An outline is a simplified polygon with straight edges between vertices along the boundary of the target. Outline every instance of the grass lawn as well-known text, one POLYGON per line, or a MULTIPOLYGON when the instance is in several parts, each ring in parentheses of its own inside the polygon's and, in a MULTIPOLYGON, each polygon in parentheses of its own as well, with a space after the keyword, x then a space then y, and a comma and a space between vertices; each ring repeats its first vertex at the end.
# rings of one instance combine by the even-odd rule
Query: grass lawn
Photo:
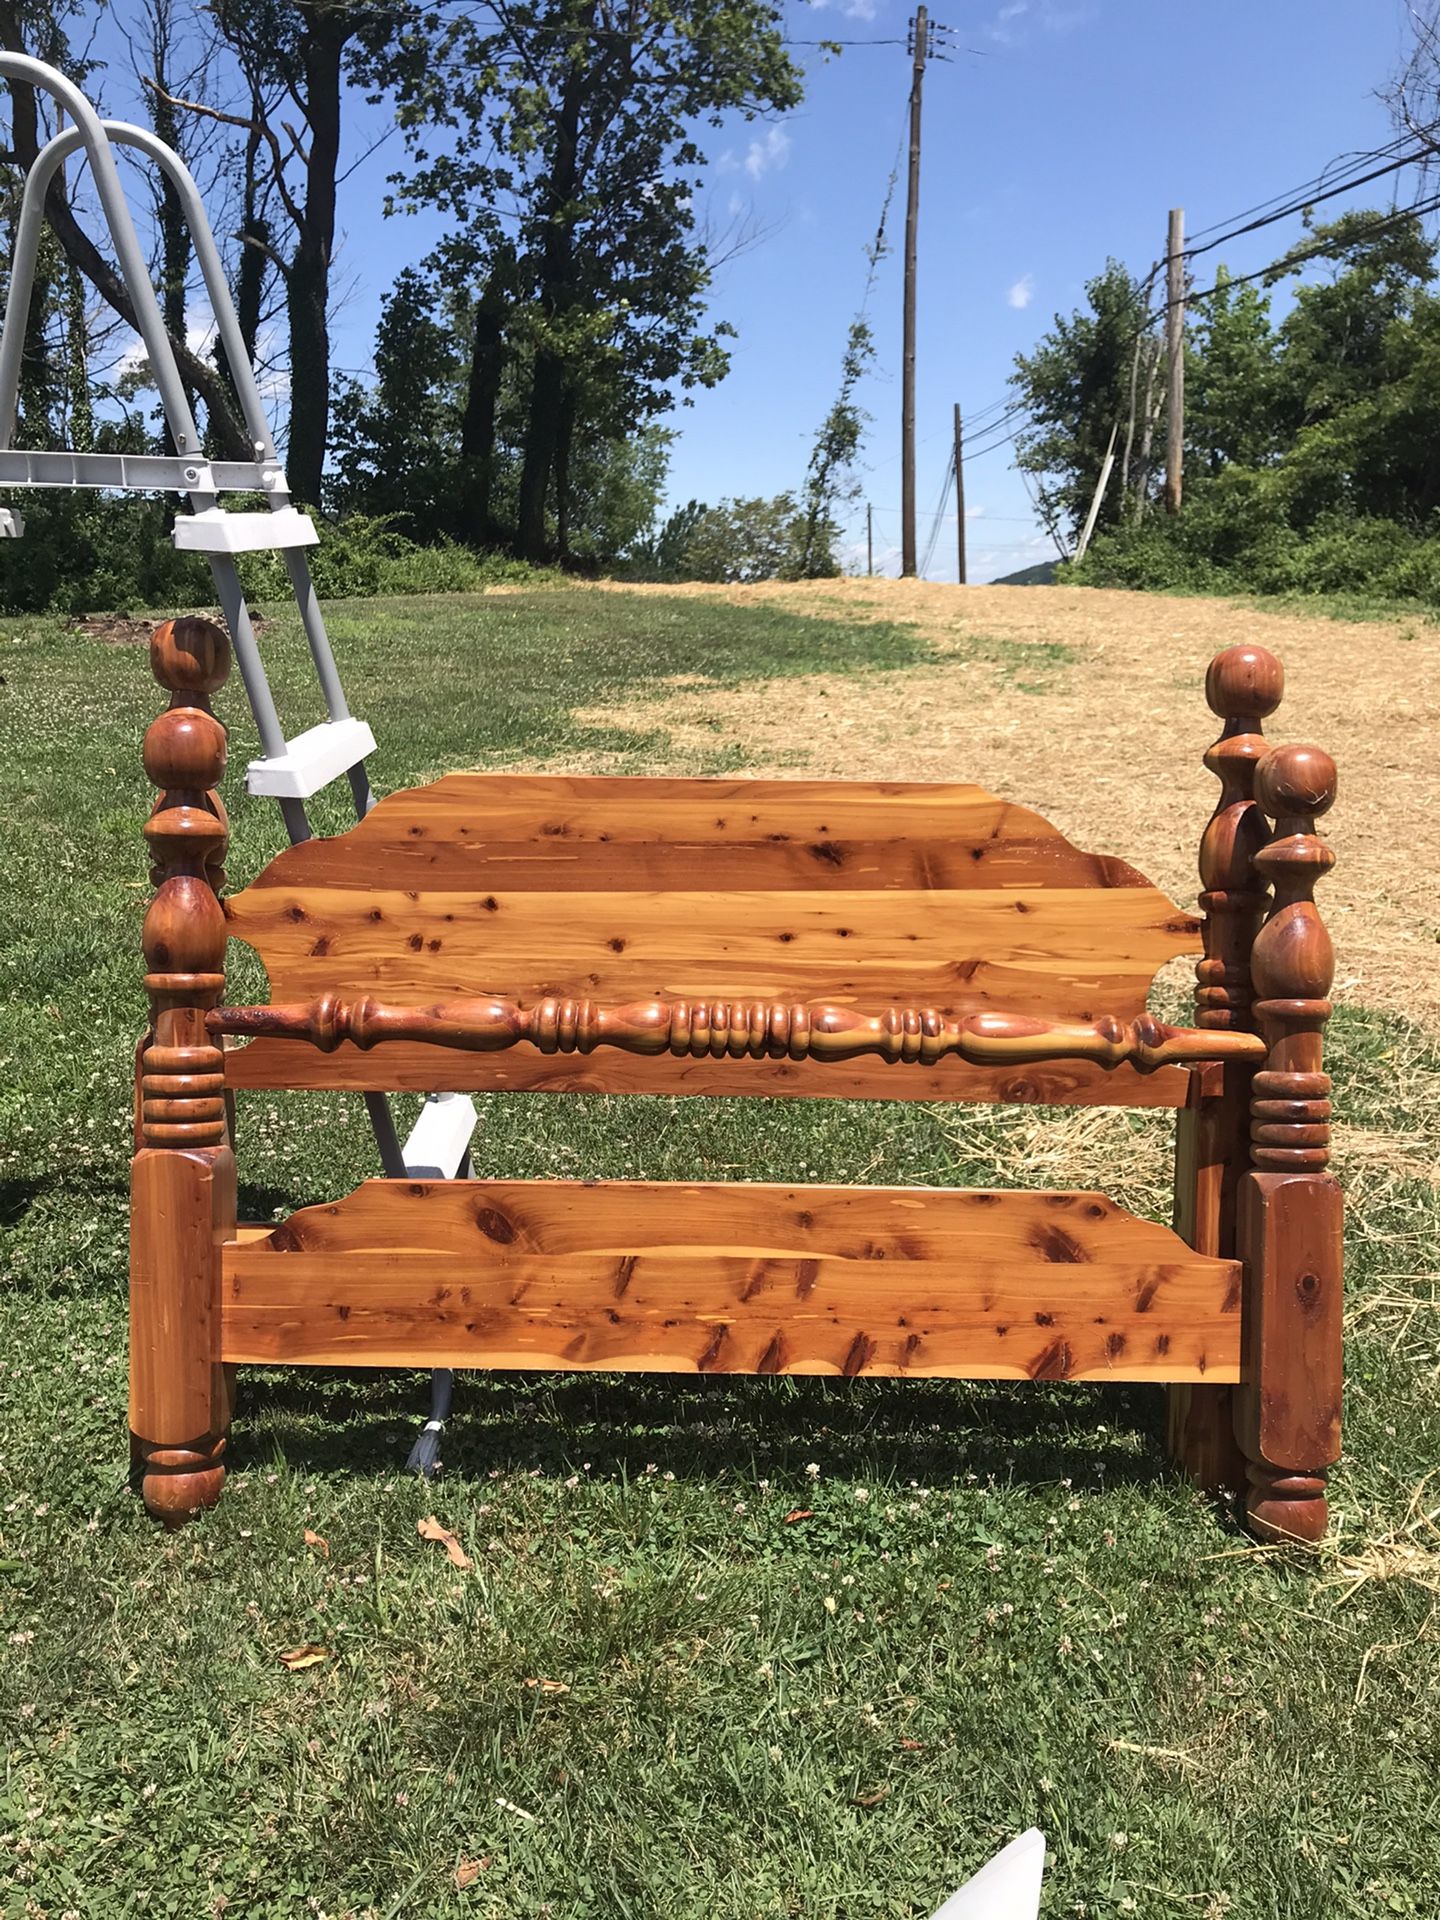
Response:
MULTIPOLYGON (((143 730, 162 704, 142 654, 43 622, 0 621, 0 1747, 0 1896, 5 1916, 387 1916, 648 1920, 920 1920, 1005 1839, 1035 1822, 1052 1847, 1044 1914, 1303 1920, 1440 1912, 1436 1531, 1440 1342, 1434 1285, 1440 1060, 1430 1037, 1390 1015, 1346 1006, 1330 1028, 1350 1214, 1348 1464, 1334 1476, 1334 1541, 1309 1557, 1259 1551, 1167 1467, 1156 1390, 573 1376, 462 1378, 441 1481, 427 1488, 400 1473, 424 1395, 421 1375, 248 1374, 221 1508, 173 1538, 155 1531, 126 1485, 124 1250, 132 1044, 142 1023, 143 730), (462 1572, 415 1525, 434 1511, 475 1560, 462 1572), (326 1657, 292 1672, 278 1656, 311 1644, 326 1657)), ((549 590, 337 606, 331 623, 355 709, 377 728, 380 792, 453 766, 567 764, 723 772, 747 764, 743 741, 680 754, 667 737, 575 722, 663 679, 750 680, 899 669, 929 658, 918 628, 676 596, 549 590)), ((483 1101, 479 1173, 1106 1185, 1122 1203, 1165 1217, 1166 1117, 802 1103, 551 1100, 539 1095, 483 1101)), ((240 1109, 242 1212, 255 1219, 345 1191, 373 1167, 358 1099, 254 1096, 240 1109)), ((276 813, 242 794, 254 736, 232 682, 232 885, 246 882, 278 844, 276 813)), ((1024 702, 1085 671, 1080 658, 976 634, 964 644, 1024 702)), ((264 636, 293 725, 317 717, 299 636, 283 616, 264 636)), ((237 965, 233 998, 261 990, 237 965)))

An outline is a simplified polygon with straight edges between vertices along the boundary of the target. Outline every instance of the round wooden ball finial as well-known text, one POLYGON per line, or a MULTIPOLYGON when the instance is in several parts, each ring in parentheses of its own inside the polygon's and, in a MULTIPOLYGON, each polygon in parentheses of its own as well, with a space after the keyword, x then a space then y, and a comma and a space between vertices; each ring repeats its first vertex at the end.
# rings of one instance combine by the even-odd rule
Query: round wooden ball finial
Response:
POLYGON ((150 645, 151 670, 159 684, 169 692, 206 696, 218 690, 226 681, 230 668, 230 643, 224 630, 215 622, 200 616, 184 616, 161 624, 152 635, 150 645))
POLYGON ((1283 746, 1272 750, 1259 762, 1256 773, 1256 800, 1265 813, 1276 819, 1298 815, 1312 818, 1324 814, 1334 802, 1337 789, 1337 770, 1333 758, 1321 748, 1304 744, 1283 746))
POLYGON ((1284 691, 1284 672, 1280 661, 1263 646, 1245 644, 1228 647, 1213 658, 1206 675, 1206 697, 1212 712, 1224 720, 1259 719, 1271 715, 1279 707, 1284 691))

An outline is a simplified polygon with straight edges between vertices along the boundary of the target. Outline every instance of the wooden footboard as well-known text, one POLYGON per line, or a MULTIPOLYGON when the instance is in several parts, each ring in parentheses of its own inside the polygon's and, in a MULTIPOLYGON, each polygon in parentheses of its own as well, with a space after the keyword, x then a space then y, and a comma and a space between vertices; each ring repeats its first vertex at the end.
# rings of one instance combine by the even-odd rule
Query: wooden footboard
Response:
POLYGON ((132 1435, 150 1510, 173 1524, 220 1497, 234 1363, 1168 1381, 1175 1451, 1206 1486, 1234 1485, 1243 1453, 1251 1525, 1265 1537, 1318 1539, 1326 1528, 1326 1472, 1339 1453, 1342 1204, 1326 1169, 1331 1087, 1322 1063, 1333 955, 1312 894, 1332 859, 1315 826, 1335 797, 1334 763, 1313 747, 1268 749, 1260 724, 1280 701, 1281 669, 1262 648, 1233 647, 1213 662, 1206 692, 1224 731, 1205 758, 1222 787, 1201 851, 1203 930, 1196 1027, 1161 1026, 1145 1005, 1157 968, 1197 946, 1202 925, 1122 862, 1078 850, 1038 816, 972 787, 454 775, 384 802, 349 834, 292 848, 222 907, 224 733, 208 702, 228 670, 226 636, 204 620, 160 628, 151 662, 171 704, 147 735, 145 765, 161 791, 147 829, 157 887, 143 930, 152 1029, 140 1055, 132 1239, 132 1435), (1176 1170, 1177 1232, 1129 1214, 1099 1193, 632 1183, 376 1181, 264 1230, 236 1228, 231 1093, 278 1086, 583 1091, 1185 1105, 1176 1170), (270 975, 267 1005, 224 1005, 226 933, 252 943, 270 975))
POLYGON ((1101 1194, 712 1184, 374 1180, 337 1204, 304 1209, 265 1235, 227 1244, 222 1253, 221 1351, 225 1361, 1008 1378, 1232 1381, 1239 1376, 1240 1264, 1195 1253, 1170 1229, 1128 1214, 1101 1194))

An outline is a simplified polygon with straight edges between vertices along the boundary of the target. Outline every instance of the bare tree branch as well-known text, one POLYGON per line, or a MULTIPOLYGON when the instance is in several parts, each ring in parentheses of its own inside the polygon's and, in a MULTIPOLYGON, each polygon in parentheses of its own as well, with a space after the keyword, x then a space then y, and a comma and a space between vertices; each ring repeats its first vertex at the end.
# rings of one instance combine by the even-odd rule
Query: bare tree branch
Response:
POLYGON ((287 213, 298 228, 304 225, 304 216, 289 193, 283 174, 285 159, 278 140, 267 121, 258 121, 229 113, 210 105, 165 94, 150 76, 142 76, 144 84, 173 107, 258 135, 270 148, 274 162, 273 179, 287 213))

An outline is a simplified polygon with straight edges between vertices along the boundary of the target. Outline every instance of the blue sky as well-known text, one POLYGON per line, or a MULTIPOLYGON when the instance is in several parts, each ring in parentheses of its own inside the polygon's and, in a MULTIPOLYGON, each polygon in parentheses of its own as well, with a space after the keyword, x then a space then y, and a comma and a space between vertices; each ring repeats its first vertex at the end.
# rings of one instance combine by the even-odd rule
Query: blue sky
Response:
MULTIPOLYGON (((1014 357, 1083 298, 1083 285, 1111 253, 1143 272, 1164 249, 1167 208, 1184 205, 1191 229, 1209 225, 1316 174, 1334 154, 1381 145, 1394 131, 1377 93, 1395 66, 1401 42, 1400 8, 1381 0, 998 0, 939 0, 937 15, 956 28, 955 42, 981 51, 928 69, 921 202, 917 424, 921 554, 948 457, 952 403, 973 414, 1004 396, 1014 357)), ((857 47, 813 68, 806 105, 784 123, 778 152, 743 136, 722 145, 743 162, 728 188, 717 176, 711 198, 740 192, 775 236, 723 272, 716 306, 741 329, 730 379, 679 417, 671 487, 678 498, 793 485, 834 389, 845 327, 863 286, 864 258, 901 131, 909 76, 904 47, 857 47)), ((896 250, 882 268, 871 308, 880 351, 865 397, 872 416, 864 487, 876 506, 876 552, 896 571, 898 544, 902 186, 892 217, 896 250)), ((1053 554, 1003 448, 967 468, 971 579, 984 579, 1053 554)), ((834 0, 826 9, 792 9, 793 31, 904 37, 906 0, 834 0)), ((1236 243, 1224 256, 1238 271, 1264 264, 1299 228, 1298 220, 1236 243)), ((943 530, 931 577, 954 579, 954 539, 943 530)))
MULTIPOLYGON (((1402 0, 955 0, 939 0, 938 17, 954 27, 955 62, 931 65, 926 78, 918 371, 918 489, 922 554, 948 457, 952 402, 972 416, 1004 396, 1013 358, 1083 298, 1083 285, 1111 253, 1141 272, 1163 251, 1167 208, 1184 205, 1193 232, 1315 175, 1334 156, 1383 144, 1394 132, 1379 92, 1396 66, 1405 35, 1402 0)), ((761 236, 718 274, 712 311, 738 328, 730 378, 673 415, 672 499, 773 493, 799 484, 814 431, 834 397, 845 332, 865 285, 866 254, 904 127, 909 61, 903 44, 850 46, 839 58, 797 47, 809 73, 806 103, 783 121, 728 124, 705 137, 711 164, 702 210, 715 231, 750 222, 761 236)), ((364 370, 381 297, 401 267, 419 259, 435 234, 429 220, 378 217, 386 175, 404 161, 396 138, 359 166, 343 193, 336 362, 364 370)), ((900 245, 903 229, 903 173, 891 214, 892 255, 882 264, 870 307, 879 353, 862 398, 873 417, 864 456, 863 491, 875 505, 877 565, 895 572, 899 537, 900 245)), ((967 468, 971 578, 982 581, 1052 554, 1004 448, 967 468)), ((911 0, 791 0, 786 17, 795 38, 904 39, 911 0)), ((1260 266, 1301 230, 1297 221, 1236 242, 1223 256, 1237 272, 1260 266)), ((348 146, 353 157, 385 126, 383 112, 352 96, 348 146)), ((137 115, 119 61, 102 84, 109 111, 137 115)), ((932 578, 954 578, 954 540, 949 527, 938 538, 932 578)), ((863 506, 848 532, 863 565, 863 506)), ((119 52, 107 27, 99 50, 119 52)), ((1374 205, 1387 180, 1357 202, 1374 205)))

